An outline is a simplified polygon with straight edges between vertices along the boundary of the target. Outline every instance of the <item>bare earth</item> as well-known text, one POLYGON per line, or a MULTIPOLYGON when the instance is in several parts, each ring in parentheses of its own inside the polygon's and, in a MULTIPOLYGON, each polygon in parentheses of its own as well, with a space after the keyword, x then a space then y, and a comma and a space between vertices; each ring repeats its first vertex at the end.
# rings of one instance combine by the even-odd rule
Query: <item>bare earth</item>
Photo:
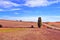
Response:
POLYGON ((22 22, 12 22, 12 21, 7 21, 7 22, 6 21, 0 21, 0 24, 2 24, 4 27, 8 27, 9 26, 9 27, 14 27, 15 26, 15 27, 21 27, 24 26, 24 27, 30 27, 31 25, 34 25, 35 28, 25 28, 23 29, 23 28, 19 28, 19 29, 18 28, 15 28, 19 30, 15 30, 14 28, 9 28, 9 29, 8 28, 0 28, 0 40, 60 40, 60 31, 59 30, 49 29, 46 26, 43 26, 41 28, 36 28, 37 26, 36 23, 30 22, 30 23, 26 23, 24 22, 22 23, 22 22), (7 29, 9 30, 7 31, 7 29), (11 31, 9 31, 11 29, 11 31), (3 29, 3 32, 2 32, 3 29), (4 23, 5 22, 5 23, 4 23), (11 22, 12 22, 12 23, 11 22), (24 25, 23 25, 24 24, 24 25), (19 25, 19 26, 18 25, 19 25), (21 26, 20 26, 21 25, 21 26), (5 30, 5 31, 4 31, 5 30))
POLYGON ((25 27, 31 27, 32 24, 34 27, 37 27, 37 23, 35 22, 27 22, 25 21, 21 22, 17 21, 5 20, 0 20, 0 24, 4 27, 2 28, 13 28, 20 27, 18 28, 25 27))
POLYGON ((38 28, 25 28, 28 30, 20 30, 12 32, 0 32, 0 40, 60 40, 60 31, 51 29, 46 29, 40 28, 42 29, 38 28))
POLYGON ((60 28, 60 22, 46 22, 47 24, 52 26, 60 28))

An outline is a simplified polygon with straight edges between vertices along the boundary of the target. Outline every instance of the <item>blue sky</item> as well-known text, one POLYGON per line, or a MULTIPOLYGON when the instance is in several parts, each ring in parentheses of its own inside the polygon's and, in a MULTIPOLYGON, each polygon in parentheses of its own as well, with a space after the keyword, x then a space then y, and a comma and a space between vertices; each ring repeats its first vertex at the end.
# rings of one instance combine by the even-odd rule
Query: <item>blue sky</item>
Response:
POLYGON ((0 0, 0 19, 14 20, 18 20, 29 21, 37 21, 38 16, 39 17, 42 17, 42 21, 60 21, 60 0, 0 0))

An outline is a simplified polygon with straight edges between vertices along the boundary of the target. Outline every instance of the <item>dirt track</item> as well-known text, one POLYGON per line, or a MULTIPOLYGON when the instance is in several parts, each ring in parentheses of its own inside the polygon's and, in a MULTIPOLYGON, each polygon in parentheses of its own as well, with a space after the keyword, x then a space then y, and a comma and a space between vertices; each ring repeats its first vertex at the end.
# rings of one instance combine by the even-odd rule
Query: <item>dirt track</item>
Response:
POLYGON ((36 28, 25 28, 28 30, 20 30, 12 32, 0 32, 0 40, 60 40, 60 31, 51 29, 47 29, 41 28, 42 29, 36 28))
POLYGON ((45 28, 55 29, 56 30, 60 30, 60 28, 55 26, 53 26, 46 24, 44 24, 42 25, 47 27, 45 28))

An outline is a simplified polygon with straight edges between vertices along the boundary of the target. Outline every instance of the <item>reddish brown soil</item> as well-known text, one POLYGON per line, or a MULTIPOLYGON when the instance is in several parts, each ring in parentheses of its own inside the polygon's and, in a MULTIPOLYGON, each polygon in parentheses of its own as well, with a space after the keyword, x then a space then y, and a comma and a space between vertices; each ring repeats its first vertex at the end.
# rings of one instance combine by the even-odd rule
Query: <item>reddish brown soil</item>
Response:
POLYGON ((6 28, 7 27, 31 27, 33 25, 35 27, 37 27, 37 23, 35 22, 22 22, 12 21, 4 20, 0 20, 0 24, 4 27, 6 28))
POLYGON ((12 32, 0 32, 0 40, 60 40, 60 31, 51 29, 47 29, 39 28, 25 28, 28 30, 20 30, 12 32))
MULTIPOLYGON (((26 27, 31 27, 33 25, 35 27, 37 27, 37 22, 26 22, 22 21, 22 22, 9 20, 0 20, 0 24, 4 27, 6 28, 6 27, 10 28, 10 27, 14 28, 15 27, 23 27, 21 28, 26 27)), ((60 22, 42 22, 44 23, 55 27, 59 27, 60 29, 60 22)))
MULTIPOLYGON (((25 28, 28 30, 20 30, 12 32, 0 32, 0 40, 60 40, 60 31, 59 30, 49 29, 45 27, 47 26, 43 26, 40 28, 25 28)), ((32 24, 34 27, 37 27, 37 23, 35 22, 23 22, 11 21, 0 20, 0 24, 4 26, 2 27, 31 27, 32 24)), ((54 24, 55 24, 55 23, 54 22, 54 24)), ((50 24, 49 23, 49 25, 50 25, 50 24)), ((3 30, 4 30, 4 29, 3 28, 3 30)))
POLYGON ((55 27, 59 27, 60 29, 60 22, 44 22, 47 24, 55 27))

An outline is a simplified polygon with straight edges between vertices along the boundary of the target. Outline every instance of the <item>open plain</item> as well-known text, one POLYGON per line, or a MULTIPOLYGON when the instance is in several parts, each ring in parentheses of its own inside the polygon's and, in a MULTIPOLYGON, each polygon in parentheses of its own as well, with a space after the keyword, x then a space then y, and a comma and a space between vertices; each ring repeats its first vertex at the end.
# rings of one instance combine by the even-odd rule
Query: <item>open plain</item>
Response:
POLYGON ((4 20, 0 20, 0 24, 2 25, 2 28, 0 28, 0 40, 60 40, 60 31, 58 30, 51 29, 47 28, 47 26, 46 25, 42 25, 42 27, 40 28, 37 27, 37 23, 35 22, 22 22, 12 21, 4 20), (31 28, 31 26, 32 24, 34 28, 31 28))

